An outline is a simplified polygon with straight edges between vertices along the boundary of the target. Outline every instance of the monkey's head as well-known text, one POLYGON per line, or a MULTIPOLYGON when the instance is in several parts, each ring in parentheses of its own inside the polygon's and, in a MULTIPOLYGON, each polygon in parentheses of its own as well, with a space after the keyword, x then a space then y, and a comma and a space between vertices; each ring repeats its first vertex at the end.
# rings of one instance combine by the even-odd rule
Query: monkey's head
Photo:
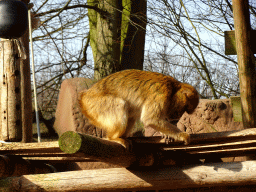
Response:
POLYGON ((171 106, 169 115, 168 115, 170 119, 174 119, 176 120, 180 119, 182 115, 186 112, 189 114, 192 114, 199 102, 199 95, 195 88, 192 86, 188 84, 181 83, 181 87, 180 88, 173 96, 172 103, 170 104, 171 106))

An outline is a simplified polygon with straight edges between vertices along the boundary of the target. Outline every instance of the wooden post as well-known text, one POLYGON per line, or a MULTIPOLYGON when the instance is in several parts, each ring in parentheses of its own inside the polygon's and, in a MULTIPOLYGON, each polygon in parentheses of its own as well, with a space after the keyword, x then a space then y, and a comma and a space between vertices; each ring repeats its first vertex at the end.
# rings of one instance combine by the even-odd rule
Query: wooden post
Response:
POLYGON ((239 70, 239 75, 240 89, 242 109, 244 127, 249 128, 256 127, 256 82, 255 65, 255 61, 253 53, 252 53, 250 37, 251 30, 250 23, 249 9, 248 0, 233 0, 233 8, 234 18, 235 30, 236 44, 238 60, 239 70))
POLYGON ((1 54, 0 63, 1 63, 0 67, 1 91, 1 132, 2 140, 9 141, 20 141, 22 136, 21 125, 21 113, 20 109, 21 104, 20 91, 20 60, 19 53, 17 45, 16 40, 8 40, 2 38, 1 41, 1 51, 0 49, 1 54))
MULTIPOLYGON (((29 55, 30 57, 29 46, 29 30, 27 29, 23 36, 19 39, 23 44, 25 48, 26 55, 27 55, 26 59, 22 60, 21 60, 20 64, 21 78, 21 104, 22 122, 21 120, 22 128, 22 142, 32 142, 33 138, 32 127, 32 100, 31 81, 31 77, 30 62, 29 55)), ((20 0, 23 2, 27 5, 31 1, 29 0, 20 0)))

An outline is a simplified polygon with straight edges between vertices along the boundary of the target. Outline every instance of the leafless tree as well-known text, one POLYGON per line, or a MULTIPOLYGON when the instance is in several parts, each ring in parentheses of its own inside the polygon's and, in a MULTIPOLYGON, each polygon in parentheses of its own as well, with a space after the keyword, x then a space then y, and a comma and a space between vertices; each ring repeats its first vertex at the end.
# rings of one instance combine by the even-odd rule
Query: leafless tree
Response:
MULTIPOLYGON (((148 35, 155 40, 154 44, 155 50, 150 50, 149 58, 147 56, 146 64, 152 67, 149 62, 156 58, 161 61, 170 65, 170 69, 178 71, 182 74, 176 73, 177 78, 200 87, 200 92, 203 97, 212 97, 216 99, 222 97, 228 97, 239 93, 238 69, 236 56, 228 56, 224 54, 224 30, 234 30, 232 7, 232 0, 218 0, 214 1, 202 0, 156 0, 149 1, 148 5, 150 29, 148 35), (164 47, 164 50, 160 48, 158 47, 164 47), (165 54, 164 58, 160 56, 165 54), (160 42, 165 39, 164 43, 160 42), (168 53, 165 52, 167 48, 168 53)), ((250 5, 252 24, 253 29, 255 26, 255 2, 251 1, 250 5)))

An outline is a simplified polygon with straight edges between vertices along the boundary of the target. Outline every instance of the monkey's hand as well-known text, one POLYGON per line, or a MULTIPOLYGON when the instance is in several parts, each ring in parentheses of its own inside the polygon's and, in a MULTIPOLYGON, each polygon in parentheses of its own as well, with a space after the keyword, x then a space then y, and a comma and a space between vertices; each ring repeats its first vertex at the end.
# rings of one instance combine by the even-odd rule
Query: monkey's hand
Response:
POLYGON ((181 132, 177 134, 175 138, 174 137, 169 135, 163 134, 162 137, 163 138, 165 139, 165 143, 168 144, 175 141, 183 141, 185 145, 188 145, 190 142, 190 136, 189 134, 184 132, 181 132))
POLYGON ((164 139, 166 144, 171 144, 169 143, 174 142, 174 139, 168 135, 164 134, 162 134, 162 138, 164 139))
POLYGON ((190 142, 190 134, 189 134, 185 132, 182 132, 178 134, 177 140, 179 141, 183 141, 185 145, 188 145, 190 142))

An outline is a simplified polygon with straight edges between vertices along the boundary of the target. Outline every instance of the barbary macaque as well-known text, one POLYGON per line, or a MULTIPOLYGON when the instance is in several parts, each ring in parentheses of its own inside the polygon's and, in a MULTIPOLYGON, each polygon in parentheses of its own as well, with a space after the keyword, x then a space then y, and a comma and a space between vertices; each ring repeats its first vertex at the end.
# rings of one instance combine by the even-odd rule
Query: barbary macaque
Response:
POLYGON ((124 138, 128 137, 135 123, 138 118, 143 123, 145 128, 149 126, 171 138, 177 141, 182 141, 186 144, 188 144, 190 140, 190 136, 188 133, 182 132, 169 121, 180 119, 184 112, 191 114, 197 106, 199 102, 199 95, 195 88, 188 84, 182 83, 170 76, 167 76, 160 73, 137 70, 125 70, 110 75, 100 80, 87 90, 81 92, 79 101, 82 112, 89 120, 95 126, 103 129, 107 134, 107 139, 121 143, 123 146, 127 147, 127 143, 124 138))

